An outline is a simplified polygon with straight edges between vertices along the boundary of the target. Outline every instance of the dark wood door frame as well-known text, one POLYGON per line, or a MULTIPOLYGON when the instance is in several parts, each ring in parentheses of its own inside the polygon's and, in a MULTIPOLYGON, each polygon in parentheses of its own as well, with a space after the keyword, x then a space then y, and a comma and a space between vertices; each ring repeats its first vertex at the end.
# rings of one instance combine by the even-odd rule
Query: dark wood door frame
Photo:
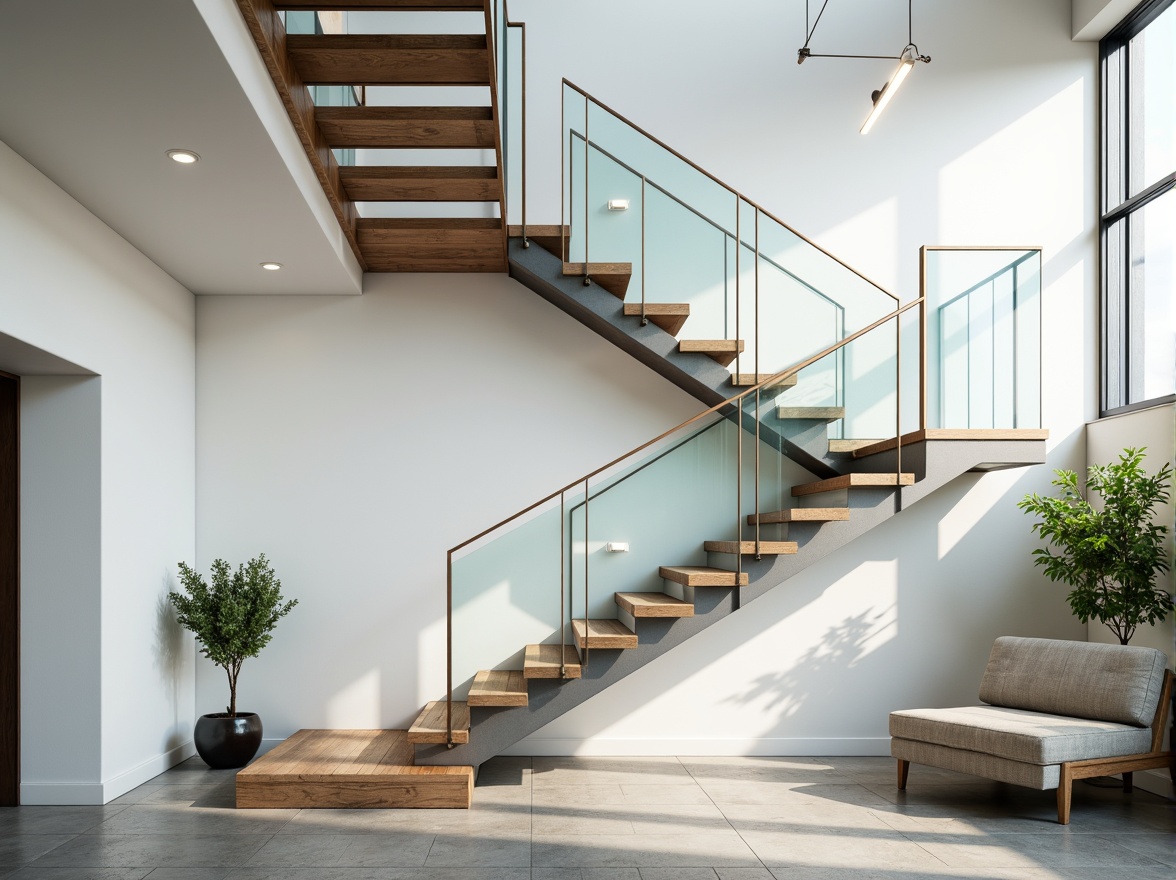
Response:
POLYGON ((0 372, 0 806, 19 805, 20 763, 20 679, 19 496, 19 377, 0 372))

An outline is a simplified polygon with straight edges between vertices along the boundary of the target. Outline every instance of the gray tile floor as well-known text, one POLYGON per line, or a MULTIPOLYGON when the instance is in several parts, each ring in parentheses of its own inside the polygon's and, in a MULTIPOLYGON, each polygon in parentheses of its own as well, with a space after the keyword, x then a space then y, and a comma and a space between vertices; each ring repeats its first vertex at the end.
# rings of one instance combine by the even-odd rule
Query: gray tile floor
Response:
POLYGON ((471 811, 234 810, 232 772, 210 770, 197 758, 181 764, 105 807, 25 807, 0 810, 0 877, 9 880, 328 880, 829 880, 897 880, 901 878, 975 878, 1176 880, 1176 805, 1153 795, 1078 784, 1070 827, 1057 826, 1053 792, 1036 792, 918 766, 912 767, 908 793, 896 792, 891 758, 499 758, 483 766, 471 811))

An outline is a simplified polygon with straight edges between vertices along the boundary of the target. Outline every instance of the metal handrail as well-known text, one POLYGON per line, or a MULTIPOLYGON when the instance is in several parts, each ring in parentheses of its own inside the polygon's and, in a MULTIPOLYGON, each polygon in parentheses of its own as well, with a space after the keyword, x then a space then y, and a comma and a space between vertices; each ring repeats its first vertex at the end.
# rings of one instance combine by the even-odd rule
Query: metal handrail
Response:
POLYGON ((897 303, 900 298, 799 232, 753 200, 747 197, 713 174, 707 171, 614 109, 600 101, 567 78, 563 78, 561 83, 576 92, 683 162, 750 206, 789 231, 808 244, 885 294, 897 303))
MULTIPOLYGON (((758 395, 764 388, 797 373, 890 321, 895 320, 908 311, 925 303, 924 297, 920 296, 823 350, 780 371, 737 394, 711 407, 547 495, 517 512, 449 549, 447 557, 447 745, 453 747, 452 708, 453 679, 452 674, 453 559, 454 554, 482 538, 558 497, 561 501, 561 511, 565 494, 582 485, 585 489, 585 502, 588 498, 590 480, 683 429, 714 413, 733 406, 740 412, 739 404, 750 395, 758 395)), ((895 426, 900 468, 902 439, 900 426, 895 426)), ((896 370, 896 388, 901 385, 901 360, 896 370)), ((742 443, 739 443, 739 467, 741 472, 742 443)), ((901 407, 899 403, 896 419, 901 418, 901 407)), ((561 642, 561 664, 565 648, 561 642)), ((741 560, 742 553, 736 553, 737 560, 741 560)), ((561 613, 561 631, 563 628, 563 618, 561 613)), ((741 474, 736 487, 741 483, 741 474)))

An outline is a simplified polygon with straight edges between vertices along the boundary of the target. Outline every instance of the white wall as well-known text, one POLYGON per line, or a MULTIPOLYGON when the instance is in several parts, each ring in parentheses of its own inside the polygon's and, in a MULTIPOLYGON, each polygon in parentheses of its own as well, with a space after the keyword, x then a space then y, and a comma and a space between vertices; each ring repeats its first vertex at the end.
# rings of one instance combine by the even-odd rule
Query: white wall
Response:
MULTIPOLYGON (((194 546, 194 304, 192 295, 6 146, 0 143, 0 332, 100 376, 73 389, 35 378, 28 383, 29 430, 55 432, 83 420, 94 432, 63 438, 58 452, 76 477, 56 484, 63 495, 40 498, 26 488, 23 501, 27 515, 50 510, 75 490, 99 511, 97 546, 80 554, 63 522, 59 530, 43 523, 22 544, 22 595, 35 615, 51 596, 76 595, 78 605, 22 621, 32 676, 23 679, 22 802, 103 802, 146 780, 191 750, 193 684, 191 643, 168 622, 163 603, 180 559, 192 559, 194 546), (64 753, 59 736, 43 736, 43 722, 71 712, 70 694, 52 670, 42 678, 40 659, 57 648, 69 655, 84 648, 90 683, 100 695, 100 718, 90 696, 61 735, 73 745, 64 753), (97 395, 79 389, 96 388, 100 380, 100 425, 91 424, 97 395)), ((54 449, 33 447, 24 476, 44 475, 54 449)), ((52 488, 53 482, 43 478, 33 484, 52 488)))
POLYGON ((100 377, 25 375, 20 384, 21 474, 21 719, 23 800, 31 801, 30 780, 35 780, 37 800, 53 803, 83 802, 93 798, 92 781, 101 761, 101 634, 97 622, 101 620, 101 381, 100 377))
MULTIPOLYGON (((719 17, 663 0, 645 3, 514 0, 511 15, 528 22, 532 223, 557 218, 559 76, 565 74, 907 300, 917 295, 918 247, 924 244, 1040 244, 1043 256, 1045 426, 1052 431, 1048 466, 960 479, 835 557, 818 564, 757 603, 757 613, 736 615, 523 742, 517 752, 884 752, 887 711, 895 707, 972 701, 993 637, 1004 633, 1083 639, 1062 595, 1032 567, 1030 522, 1014 506, 1026 492, 1047 490, 1052 468, 1084 466, 1083 423, 1094 415, 1096 291, 1096 48, 1071 42, 1067 0, 920 3, 914 38, 936 60, 918 70, 868 138, 857 131, 892 62, 794 61, 804 26, 799 7, 764 1, 731 5, 719 17)), ((246 666, 241 700, 264 715, 271 739, 305 726, 403 725, 443 688, 444 550, 701 407, 506 278, 372 275, 361 300, 201 298, 198 304, 198 562, 205 569, 217 554, 238 562, 264 549, 302 605, 282 623, 272 647, 246 666)), ((904 4, 830 9, 813 51, 897 51, 906 40, 904 4)), ((225 699, 220 672, 202 665, 198 674, 198 710, 215 711, 225 699)))
MULTIPOLYGON (((1176 406, 1169 404, 1118 416, 1097 420, 1087 426, 1087 464, 1107 464, 1116 461, 1125 447, 1146 447, 1145 469, 1150 473, 1156 473, 1166 460, 1176 468, 1176 406)), ((1167 653, 1170 667, 1176 662, 1176 619, 1170 617, 1158 625, 1139 627, 1130 644, 1155 648, 1167 653)), ((1173 797, 1174 793, 1170 775, 1160 770, 1137 775, 1140 786, 1147 790, 1173 797)), ((1168 525, 1167 551, 1169 560, 1174 559, 1174 537, 1176 533, 1176 501, 1171 501, 1158 512, 1157 521, 1168 525)), ((1088 625, 1088 640, 1108 643, 1118 643, 1112 633, 1104 624, 1091 620, 1088 625)), ((1176 592, 1176 576, 1171 570, 1159 581, 1169 593, 1176 592)))

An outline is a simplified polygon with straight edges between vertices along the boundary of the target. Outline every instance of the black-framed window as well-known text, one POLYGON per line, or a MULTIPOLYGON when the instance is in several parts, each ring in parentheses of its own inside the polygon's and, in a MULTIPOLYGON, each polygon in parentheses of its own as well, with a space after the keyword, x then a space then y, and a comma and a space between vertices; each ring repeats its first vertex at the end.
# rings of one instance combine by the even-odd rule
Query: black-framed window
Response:
POLYGON ((1111 414, 1158 403, 1176 396, 1176 0, 1146 0, 1100 43, 1102 90, 1102 200, 1101 237, 1103 252, 1101 412, 1111 414))

